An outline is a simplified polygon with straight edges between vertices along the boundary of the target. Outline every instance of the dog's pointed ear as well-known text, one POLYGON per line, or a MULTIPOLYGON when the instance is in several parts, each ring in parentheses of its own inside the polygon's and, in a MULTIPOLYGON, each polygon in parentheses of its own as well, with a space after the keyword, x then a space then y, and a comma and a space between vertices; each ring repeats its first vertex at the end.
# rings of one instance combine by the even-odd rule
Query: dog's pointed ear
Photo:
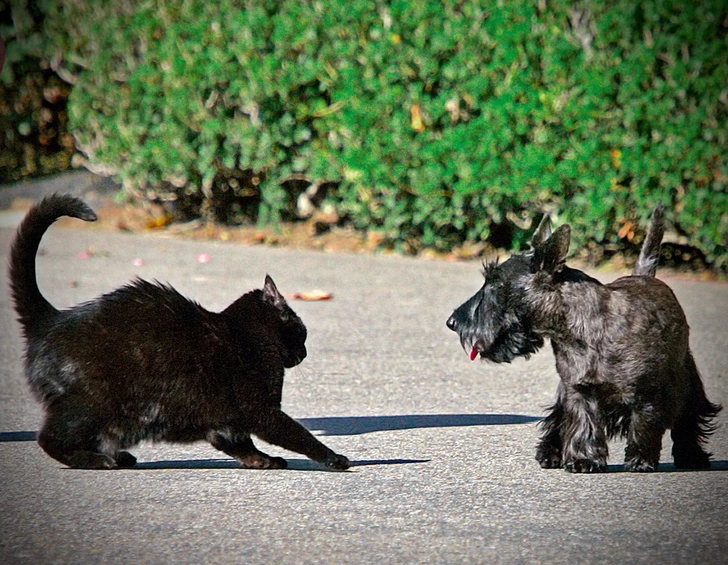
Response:
POLYGON ((552 234, 550 216, 547 211, 544 215, 532 237, 531 242, 532 248, 542 247, 552 234))
POLYGON ((285 299, 278 290, 272 278, 266 274, 264 287, 263 290, 263 296, 265 301, 280 310, 286 303, 285 299))
POLYGON ((570 244, 570 226, 567 224, 563 224, 556 229, 545 242, 534 248, 534 271, 541 271, 554 272, 564 263, 570 244))

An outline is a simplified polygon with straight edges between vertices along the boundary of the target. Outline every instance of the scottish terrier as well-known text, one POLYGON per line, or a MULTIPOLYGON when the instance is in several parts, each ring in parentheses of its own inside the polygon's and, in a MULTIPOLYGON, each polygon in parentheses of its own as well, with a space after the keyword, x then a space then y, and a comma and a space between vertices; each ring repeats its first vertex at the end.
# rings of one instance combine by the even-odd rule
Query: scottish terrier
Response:
POLYGON ((708 400, 689 346, 689 328, 683 311, 670 287, 655 278, 664 228, 662 205, 656 206, 641 252, 632 274, 606 285, 564 263, 570 243, 570 225, 562 225, 552 232, 548 215, 543 219, 532 238, 530 250, 484 267, 485 282, 480 290, 452 313, 446 325, 458 334, 472 361, 478 357, 495 362, 509 362, 519 355, 527 358, 550 339, 560 380, 556 400, 541 423, 542 435, 535 455, 542 468, 563 468, 571 472, 597 472, 606 470, 609 438, 626 437, 625 470, 645 473, 658 469, 662 437, 668 428, 672 432, 674 465, 679 468, 702 469, 710 467, 710 455, 702 447, 716 427, 712 420, 722 408, 708 400))

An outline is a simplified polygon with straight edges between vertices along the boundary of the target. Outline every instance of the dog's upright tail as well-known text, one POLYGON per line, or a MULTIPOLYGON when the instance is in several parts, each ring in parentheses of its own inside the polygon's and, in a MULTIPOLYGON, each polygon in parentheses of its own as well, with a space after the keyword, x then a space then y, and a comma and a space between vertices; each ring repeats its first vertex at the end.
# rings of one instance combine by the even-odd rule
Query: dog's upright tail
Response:
POLYGON ((664 207, 660 202, 654 209, 650 225, 647 233, 637 262, 632 273, 633 275, 654 277, 657 270, 662 239, 664 234, 664 207))
POLYGON ((57 311, 42 295, 37 284, 35 260, 41 239, 49 227, 60 217, 69 216, 88 221, 95 221, 97 217, 93 210, 80 200, 72 196, 55 194, 46 197, 30 209, 18 228, 10 253, 9 268, 10 289, 16 312, 26 333, 37 323, 53 315, 57 311))

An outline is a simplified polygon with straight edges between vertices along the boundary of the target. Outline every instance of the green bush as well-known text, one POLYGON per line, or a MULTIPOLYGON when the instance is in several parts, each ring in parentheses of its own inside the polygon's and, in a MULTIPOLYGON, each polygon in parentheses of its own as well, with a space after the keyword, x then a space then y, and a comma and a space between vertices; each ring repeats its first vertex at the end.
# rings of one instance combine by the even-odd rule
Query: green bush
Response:
POLYGON ((44 19, 43 2, 28 3, 16 1, 10 4, 0 3, 0 35, 6 44, 7 51, 0 79, 0 185, 29 176, 40 176, 67 170, 71 167, 71 160, 74 153, 74 140, 67 130, 66 102, 71 90, 50 68, 50 61, 43 57, 43 45, 42 28, 44 19))
POLYGON ((174 199, 191 214, 210 213, 234 222, 244 215, 265 224, 295 213, 295 194, 309 182, 329 185, 327 198, 346 222, 384 235, 388 244, 411 252, 427 246, 445 250, 464 241, 504 236, 514 247, 524 244, 525 230, 544 208, 572 224, 575 234, 607 245, 633 235, 658 200, 666 204, 678 231, 712 261, 725 266, 728 228, 728 90, 726 8, 721 0, 688 3, 670 0, 594 2, 512 0, 507 2, 449 1, 263 1, 59 0, 47 20, 46 37, 75 81, 70 108, 71 128, 91 167, 116 175, 130 192, 154 199, 174 199))

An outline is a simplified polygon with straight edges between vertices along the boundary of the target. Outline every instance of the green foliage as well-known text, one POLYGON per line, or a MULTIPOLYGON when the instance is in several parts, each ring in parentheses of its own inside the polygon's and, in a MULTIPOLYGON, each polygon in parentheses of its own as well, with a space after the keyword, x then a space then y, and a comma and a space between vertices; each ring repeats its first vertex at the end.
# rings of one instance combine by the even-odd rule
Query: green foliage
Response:
POLYGON ((42 0, 33 2, 14 0, 9 3, 0 3, 0 34, 6 45, 7 51, 0 79, 0 167, 0 184, 10 183, 23 177, 45 175, 69 169, 74 151, 73 137, 66 130, 67 117, 66 102, 71 89, 50 68, 50 62, 43 58, 43 39, 42 32, 45 4, 42 0))
POLYGON ((523 245, 524 230, 546 207, 596 242, 618 243, 626 225, 643 222, 656 202, 665 202, 677 229, 711 260, 725 265, 728 224, 728 90, 726 8, 721 0, 689 3, 665 0, 598 2, 549 1, 542 11, 534 0, 483 1, 409 1, 183 0, 58 0, 46 21, 48 42, 64 55, 64 68, 75 76, 70 117, 77 143, 93 166, 116 174, 128 190, 156 199, 176 199, 196 213, 211 208, 219 217, 231 200, 218 197, 224 193, 255 204, 239 211, 265 224, 294 213, 293 179, 330 185, 327 197, 347 222, 383 234, 390 245, 412 252, 424 246, 447 249, 465 240, 478 240, 506 230, 516 246, 523 245))

